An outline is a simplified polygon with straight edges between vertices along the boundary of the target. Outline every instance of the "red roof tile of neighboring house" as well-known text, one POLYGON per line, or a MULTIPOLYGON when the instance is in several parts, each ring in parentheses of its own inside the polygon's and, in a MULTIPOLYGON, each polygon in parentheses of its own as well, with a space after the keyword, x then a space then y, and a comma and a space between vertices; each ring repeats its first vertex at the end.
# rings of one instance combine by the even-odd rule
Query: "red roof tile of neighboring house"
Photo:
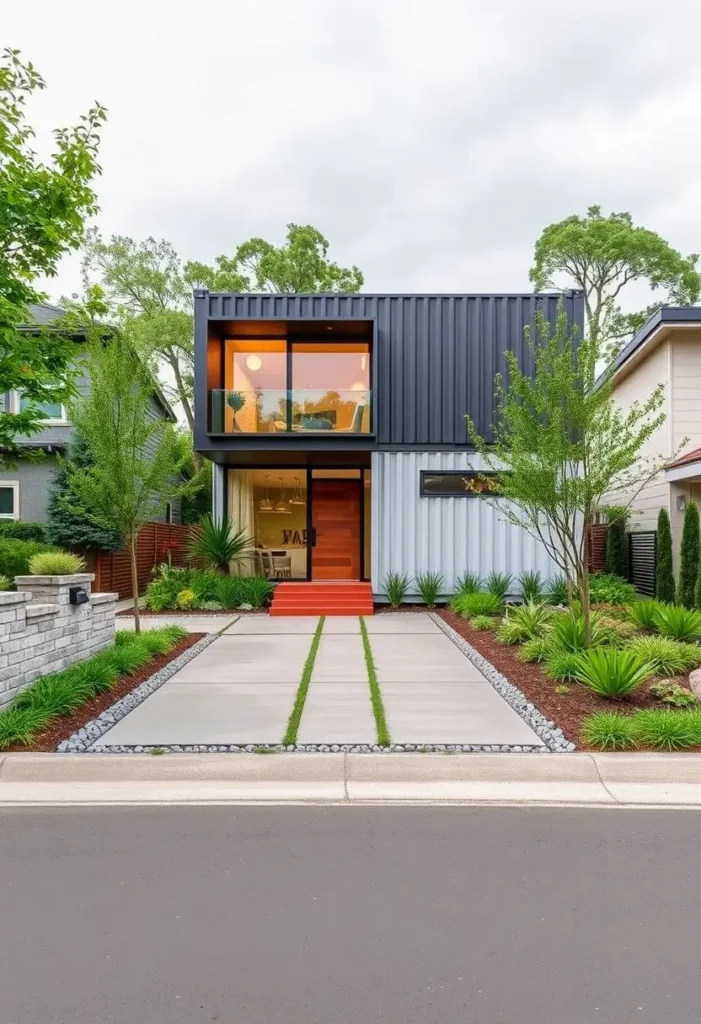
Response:
POLYGON ((667 465, 665 469, 677 468, 697 461, 701 461, 701 448, 698 448, 686 453, 667 465))

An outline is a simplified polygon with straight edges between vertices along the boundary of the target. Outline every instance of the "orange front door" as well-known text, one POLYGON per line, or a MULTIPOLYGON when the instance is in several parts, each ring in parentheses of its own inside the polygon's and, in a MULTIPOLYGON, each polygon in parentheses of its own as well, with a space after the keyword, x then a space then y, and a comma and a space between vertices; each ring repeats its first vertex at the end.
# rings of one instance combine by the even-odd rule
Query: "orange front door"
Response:
POLYGON ((315 543, 312 550, 312 580, 360 580, 360 549, 361 495, 360 480, 312 479, 312 523, 315 534, 315 543))

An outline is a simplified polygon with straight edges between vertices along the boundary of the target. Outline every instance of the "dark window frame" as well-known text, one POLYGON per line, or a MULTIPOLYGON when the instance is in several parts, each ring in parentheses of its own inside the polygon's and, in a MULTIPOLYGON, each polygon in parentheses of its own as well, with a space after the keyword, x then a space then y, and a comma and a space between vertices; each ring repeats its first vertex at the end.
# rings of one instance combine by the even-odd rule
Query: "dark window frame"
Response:
POLYGON ((489 471, 461 470, 420 470, 420 497, 426 497, 480 498, 488 494, 492 495, 496 492, 485 492, 462 490, 445 490, 439 491, 426 489, 425 482, 425 477, 453 477, 461 479, 468 477, 476 479, 483 477, 496 479, 497 474, 489 471))

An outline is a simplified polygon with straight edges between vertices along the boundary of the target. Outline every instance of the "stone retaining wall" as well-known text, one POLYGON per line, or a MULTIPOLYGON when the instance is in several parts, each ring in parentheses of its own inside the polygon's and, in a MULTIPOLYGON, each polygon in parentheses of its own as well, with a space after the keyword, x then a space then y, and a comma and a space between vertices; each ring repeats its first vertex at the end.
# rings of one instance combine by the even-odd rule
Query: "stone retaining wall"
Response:
POLYGON ((10 702, 17 692, 29 685, 39 676, 60 670, 94 655, 114 642, 116 594, 91 594, 92 574, 78 574, 69 576, 30 576, 16 577, 17 592, 0 592, 0 707, 10 702), (80 585, 91 599, 83 605, 70 605, 69 589, 80 585))

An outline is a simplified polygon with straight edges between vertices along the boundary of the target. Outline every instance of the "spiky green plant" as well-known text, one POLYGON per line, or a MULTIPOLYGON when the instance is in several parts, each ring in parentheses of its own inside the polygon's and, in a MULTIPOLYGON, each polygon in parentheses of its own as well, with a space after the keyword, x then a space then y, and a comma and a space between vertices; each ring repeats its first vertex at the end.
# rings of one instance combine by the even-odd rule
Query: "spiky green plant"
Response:
POLYGON ((701 612, 678 605, 660 605, 657 614, 657 624, 659 632, 663 635, 687 642, 695 642, 701 638, 701 612))
POLYGON ((660 602, 653 600, 643 599, 631 605, 627 610, 627 615, 630 621, 636 628, 645 632, 654 632, 658 629, 657 618, 660 607, 660 602))
POLYGON ((251 540, 246 530, 234 530, 233 521, 227 517, 217 520, 210 513, 202 517, 192 533, 189 545, 189 552, 192 557, 197 559, 225 574, 229 574, 231 565, 244 562, 250 558, 252 547, 251 540))
POLYGON ((566 577, 562 574, 557 574, 549 578, 546 582, 546 593, 547 599, 551 604, 558 605, 567 605, 569 598, 568 587, 566 577))
POLYGON ((519 659, 525 662, 543 662, 552 650, 552 643, 548 637, 538 637, 526 641, 521 647, 517 655, 519 659))
POLYGON ((69 552, 57 550, 36 554, 29 561, 29 571, 32 576, 57 576, 70 575, 83 572, 85 568, 85 562, 81 557, 69 552))
POLYGON ((633 716, 621 714, 616 712, 600 712, 586 718, 582 725, 582 740, 585 745, 601 750, 631 750, 635 745, 633 716))
POLYGON ((403 603, 411 583, 411 577, 405 573, 390 572, 386 574, 384 581, 384 588, 391 606, 396 609, 403 603))
POLYGON ((656 675, 665 676, 673 676, 688 672, 701 664, 701 648, 696 645, 675 640, 668 636, 646 635, 633 638, 627 644, 627 649, 638 655, 653 666, 656 675))
POLYGON ((552 645, 548 647, 544 661, 546 674, 552 678, 570 681, 574 681, 579 667, 578 654, 571 651, 567 651, 560 647, 552 645))
MULTIPOLYGON (((552 634, 553 645, 571 653, 577 653, 587 648, 584 617, 571 612, 557 614, 553 619, 552 634)), ((600 625, 600 618, 596 613, 592 613, 591 620, 591 645, 595 646, 603 641, 600 625)))
POLYGON ((455 584, 455 595, 476 593, 481 591, 483 584, 482 577, 477 573, 470 570, 465 570, 462 574, 457 577, 455 584))
POLYGON ((507 614, 496 634, 501 643, 512 644, 521 643, 534 637, 541 636, 551 629, 554 612, 547 605, 531 601, 526 604, 507 609, 507 614))
POLYGON ((505 573, 493 571, 485 577, 485 587, 487 592, 497 597, 503 603, 513 580, 513 575, 510 573, 505 573))
POLYGON ((464 618, 472 618, 479 615, 495 615, 501 612, 503 605, 501 599, 490 593, 474 593, 458 595, 451 601, 451 609, 464 618))
POLYGON ((544 581, 539 571, 524 571, 518 578, 519 585, 522 598, 525 603, 532 602, 541 602, 544 595, 544 581))
POLYGON ((469 621, 472 628, 478 631, 489 631, 495 628, 496 624, 496 620, 494 617, 487 615, 477 615, 472 618, 469 621))
POLYGON ((633 721, 634 735, 637 745, 648 746, 661 750, 670 751, 688 749, 701 744, 701 717, 696 711, 677 711, 669 709, 645 709, 634 716, 633 721))
POLYGON ((423 572, 416 575, 415 580, 417 588, 425 605, 430 608, 434 608, 443 587, 443 583, 444 579, 442 574, 437 572, 423 572))
POLYGON ((654 666, 630 650, 607 647, 598 647, 585 650, 578 654, 574 677, 599 696, 620 700, 654 674, 654 666))

